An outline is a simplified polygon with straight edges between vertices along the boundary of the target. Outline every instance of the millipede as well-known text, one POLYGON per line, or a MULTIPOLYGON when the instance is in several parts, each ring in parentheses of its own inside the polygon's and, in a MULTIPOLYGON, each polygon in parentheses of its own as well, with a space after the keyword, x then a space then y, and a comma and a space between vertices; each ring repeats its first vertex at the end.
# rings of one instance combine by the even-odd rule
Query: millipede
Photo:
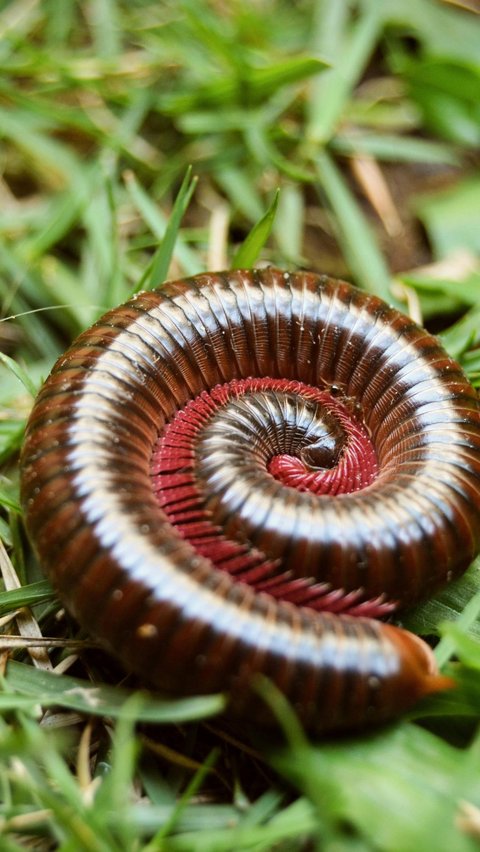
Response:
POLYGON ((268 678, 286 696, 306 728, 318 734, 385 722, 410 708, 420 698, 449 684, 436 668, 432 651, 423 640, 393 624, 389 613, 417 602, 461 574, 480 549, 480 411, 476 392, 436 338, 394 308, 347 283, 311 273, 267 269, 203 274, 142 293, 106 314, 78 338, 56 364, 37 397, 29 420, 21 458, 21 498, 28 532, 42 566, 62 600, 81 625, 149 685, 175 695, 226 693, 231 715, 268 724, 271 714, 257 691, 259 675, 268 678))

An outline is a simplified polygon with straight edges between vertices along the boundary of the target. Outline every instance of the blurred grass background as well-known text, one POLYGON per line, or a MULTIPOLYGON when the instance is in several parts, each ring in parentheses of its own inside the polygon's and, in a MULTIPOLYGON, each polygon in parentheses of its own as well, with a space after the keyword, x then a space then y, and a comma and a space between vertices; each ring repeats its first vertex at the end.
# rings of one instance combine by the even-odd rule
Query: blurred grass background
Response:
POLYGON ((480 31, 477 2, 431 0, 163 0, 5 0, 0 3, 0 457, 4 464, 0 483, 3 591, 0 595, 3 661, 13 652, 0 696, 0 845, 1 849, 144 850, 474 850, 480 838, 479 741, 476 732, 480 709, 479 578, 475 565, 463 580, 404 619, 410 628, 434 637, 446 620, 436 654, 443 664, 455 654, 464 664, 450 663, 460 687, 424 705, 413 720, 356 740, 308 745, 285 707, 278 709, 286 735, 281 743, 260 741, 254 731, 232 732, 217 723, 185 724, 217 711, 221 698, 161 703, 116 687, 122 673, 94 648, 77 661, 78 636, 63 616, 24 543, 18 499, 17 455, 32 397, 58 355, 76 334, 139 287, 210 269, 257 262, 324 272, 348 279, 402 307, 441 336, 476 384, 480 384, 480 31))

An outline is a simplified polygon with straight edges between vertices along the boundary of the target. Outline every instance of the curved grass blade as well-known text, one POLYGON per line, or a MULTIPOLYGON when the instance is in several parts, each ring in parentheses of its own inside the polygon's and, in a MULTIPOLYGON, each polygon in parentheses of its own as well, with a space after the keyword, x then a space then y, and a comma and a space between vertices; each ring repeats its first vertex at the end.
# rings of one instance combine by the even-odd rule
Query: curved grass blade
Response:
POLYGON ((41 603, 45 603, 55 598, 55 594, 47 580, 41 580, 16 589, 5 591, 0 593, 0 616, 16 610, 22 607, 33 606, 41 603))
POLYGON ((257 259, 259 254, 269 237, 272 230, 277 208, 280 190, 278 188, 272 203, 265 214, 256 224, 247 236, 242 244, 236 252, 232 260, 231 265, 231 269, 241 269, 253 267, 257 259))
POLYGON ((326 152, 318 152, 315 159, 320 188, 327 198, 339 227, 338 238, 353 274, 366 290, 392 304, 396 303, 390 291, 390 277, 386 263, 378 247, 374 234, 362 213, 354 197, 332 159, 326 152))
POLYGON ((176 240, 178 235, 181 221, 187 209, 197 183, 198 178, 192 175, 192 167, 189 166, 175 201, 171 215, 163 238, 153 258, 146 271, 133 291, 132 295, 142 289, 151 289, 159 285, 166 279, 170 265, 176 240))
MULTIPOLYGON (((64 675, 57 675, 17 662, 9 661, 7 675, 3 680, 4 688, 0 696, 0 710, 15 709, 19 698, 27 704, 30 698, 32 708, 35 705, 64 707, 92 715, 107 715, 116 718, 128 711, 130 704, 126 701, 132 694, 131 690, 104 685, 94 686, 87 681, 64 675)), ((225 702, 222 695, 205 696, 177 699, 171 699, 145 691, 141 693, 141 705, 138 714, 138 721, 157 723, 176 723, 196 720, 217 714, 225 708, 225 702)))
POLYGON ((19 380, 30 394, 35 397, 38 389, 34 383, 33 383, 28 374, 16 361, 0 351, 0 362, 4 364, 19 380))

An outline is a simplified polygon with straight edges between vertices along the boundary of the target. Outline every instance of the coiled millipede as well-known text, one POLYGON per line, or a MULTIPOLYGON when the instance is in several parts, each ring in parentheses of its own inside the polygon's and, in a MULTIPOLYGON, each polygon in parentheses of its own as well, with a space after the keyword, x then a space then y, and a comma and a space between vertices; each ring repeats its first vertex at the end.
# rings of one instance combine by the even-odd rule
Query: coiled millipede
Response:
POLYGON ((435 338, 385 303, 346 284, 309 273, 265 269, 202 275, 138 295, 97 321, 58 361, 33 406, 22 455, 22 497, 28 531, 48 576, 78 621, 147 682, 176 695, 227 691, 231 712, 261 720, 265 709, 254 686, 257 672, 271 679, 292 703, 305 725, 315 731, 350 728, 391 718, 428 693, 445 687, 428 646, 409 632, 370 617, 387 612, 390 604, 409 605, 464 571, 480 548, 480 412, 475 391, 435 338))

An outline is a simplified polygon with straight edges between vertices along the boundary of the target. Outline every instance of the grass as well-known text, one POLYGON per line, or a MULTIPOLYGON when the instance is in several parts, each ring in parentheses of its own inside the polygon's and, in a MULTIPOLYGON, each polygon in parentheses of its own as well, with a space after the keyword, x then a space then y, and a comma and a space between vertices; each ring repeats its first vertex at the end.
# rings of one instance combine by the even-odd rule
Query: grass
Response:
POLYGON ((480 714, 480 564, 474 564, 463 579, 403 618, 406 627, 439 639, 437 658, 459 680, 457 689, 424 703, 408 719, 369 735, 327 742, 308 742, 279 697, 268 693, 284 733, 280 740, 260 738, 254 730, 231 731, 215 719, 222 697, 162 702, 122 681, 122 672, 66 619, 26 545, 18 502, 17 454, 34 393, 67 343, 98 316, 140 288, 207 269, 267 262, 290 268, 302 266, 344 277, 412 311, 438 333, 478 387, 480 381, 480 214, 479 146, 480 22, 467 3, 430 0, 304 0, 294 4, 283 0, 164 0, 91 0, 34 0, 7 0, 0 4, 0 122, 2 174, 0 178, 0 350, 1 563, 4 586, 0 594, 2 689, 0 696, 0 829, 1 849, 122 850, 392 850, 472 850, 479 847, 480 809, 478 718, 480 714))

